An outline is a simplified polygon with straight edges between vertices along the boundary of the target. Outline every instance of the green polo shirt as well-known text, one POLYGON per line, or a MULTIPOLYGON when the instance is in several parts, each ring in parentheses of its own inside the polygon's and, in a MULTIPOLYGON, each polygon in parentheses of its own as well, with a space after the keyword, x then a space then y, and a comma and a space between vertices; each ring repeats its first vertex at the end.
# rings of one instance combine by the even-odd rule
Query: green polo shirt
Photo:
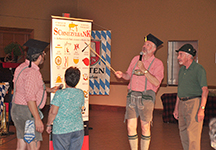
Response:
POLYGON ((197 63, 193 60, 193 61, 187 70, 185 66, 182 66, 179 71, 178 80, 178 97, 186 97, 201 96, 202 94, 202 88, 203 86, 207 86, 206 72, 204 68, 199 64, 197 63))

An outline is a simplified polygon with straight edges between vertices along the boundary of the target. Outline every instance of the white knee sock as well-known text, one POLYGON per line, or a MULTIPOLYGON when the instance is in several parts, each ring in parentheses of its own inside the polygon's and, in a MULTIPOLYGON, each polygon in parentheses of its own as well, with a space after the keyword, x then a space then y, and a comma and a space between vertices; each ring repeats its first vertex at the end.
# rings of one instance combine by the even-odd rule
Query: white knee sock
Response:
POLYGON ((142 150, 148 150, 149 148, 151 136, 143 136, 142 134, 140 143, 141 149, 142 150))
POLYGON ((129 143, 131 148, 131 150, 138 150, 138 135, 137 134, 133 136, 129 136, 128 134, 129 143))

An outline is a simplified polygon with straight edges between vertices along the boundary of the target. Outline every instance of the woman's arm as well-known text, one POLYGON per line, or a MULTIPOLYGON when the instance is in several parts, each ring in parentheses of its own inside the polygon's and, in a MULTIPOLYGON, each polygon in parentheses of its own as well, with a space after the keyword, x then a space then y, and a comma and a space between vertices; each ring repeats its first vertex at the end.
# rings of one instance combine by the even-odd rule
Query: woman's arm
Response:
POLYGON ((51 125, 55 118, 58 113, 58 111, 59 107, 54 105, 51 106, 48 116, 47 127, 47 129, 46 130, 49 135, 51 132, 51 125))

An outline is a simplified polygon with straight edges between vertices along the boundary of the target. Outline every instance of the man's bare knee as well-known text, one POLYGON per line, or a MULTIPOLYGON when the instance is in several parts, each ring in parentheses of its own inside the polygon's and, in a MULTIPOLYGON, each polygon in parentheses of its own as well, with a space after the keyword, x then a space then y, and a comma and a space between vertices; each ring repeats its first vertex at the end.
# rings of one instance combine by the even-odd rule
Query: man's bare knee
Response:
POLYGON ((146 136, 149 136, 150 134, 150 122, 146 122, 141 120, 141 124, 142 134, 146 136))
POLYGON ((132 118, 134 119, 128 119, 127 121, 127 125, 128 135, 133 135, 137 134, 137 118, 132 118))

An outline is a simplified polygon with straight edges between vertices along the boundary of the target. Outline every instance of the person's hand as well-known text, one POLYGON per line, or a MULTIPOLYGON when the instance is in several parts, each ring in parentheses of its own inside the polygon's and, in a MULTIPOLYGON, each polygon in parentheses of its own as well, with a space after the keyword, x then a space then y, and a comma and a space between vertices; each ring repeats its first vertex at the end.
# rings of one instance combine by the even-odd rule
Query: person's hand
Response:
POLYGON ((143 71, 147 70, 144 66, 142 61, 138 61, 137 65, 140 70, 143 71))
POLYGON ((61 88, 58 88, 61 86, 55 86, 53 87, 52 87, 50 92, 53 93, 54 93, 61 88))
POLYGON ((35 119, 35 127, 37 132, 42 133, 44 129, 44 127, 43 123, 41 119, 37 119, 36 121, 35 119))
POLYGON ((175 108, 173 114, 174 118, 178 120, 179 116, 178 110, 175 108))
POLYGON ((58 86, 55 86, 51 88, 47 87, 46 86, 46 91, 50 93, 54 93, 59 89, 58 86))
POLYGON ((205 110, 200 108, 197 115, 198 119, 198 123, 199 122, 203 121, 205 115, 204 111, 205 110))
POLYGON ((53 89, 53 92, 51 93, 55 93, 58 89, 59 91, 59 86, 55 86, 51 89, 53 89))
POLYGON ((49 135, 52 131, 52 130, 51 126, 47 126, 46 131, 49 135))
POLYGON ((117 78, 122 78, 123 74, 121 71, 116 71, 115 74, 117 78))

